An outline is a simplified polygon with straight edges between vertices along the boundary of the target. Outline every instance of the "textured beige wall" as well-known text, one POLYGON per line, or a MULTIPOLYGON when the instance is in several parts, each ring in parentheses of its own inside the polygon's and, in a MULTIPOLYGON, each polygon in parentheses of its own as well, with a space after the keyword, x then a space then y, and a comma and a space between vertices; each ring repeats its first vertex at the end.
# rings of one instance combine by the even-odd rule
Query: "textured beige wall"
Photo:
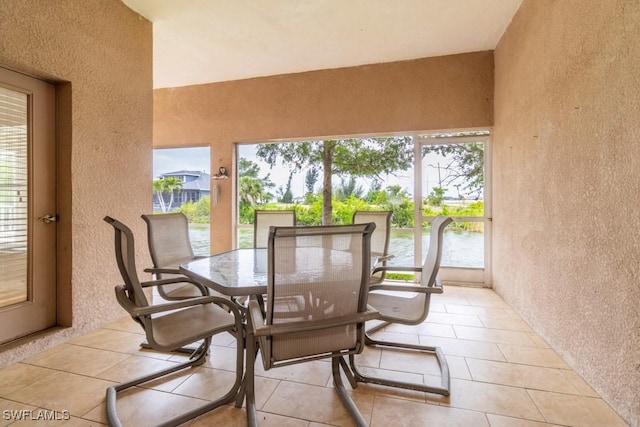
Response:
MULTIPOLYGON (((20 345, 0 352, 0 365, 5 365, 94 328, 124 314, 114 298, 113 286, 121 281, 114 259, 113 230, 101 219, 106 215, 111 215, 131 225, 135 233, 144 237, 144 224, 139 215, 150 210, 150 196, 152 173, 152 26, 117 0, 70 0, 42 1, 2 0, 0 11, 0 66, 23 72, 58 84, 58 204, 61 221, 58 225, 59 301, 59 323, 73 327, 41 336, 28 345, 20 345)), ((142 239, 138 247, 139 259, 147 260, 146 241, 142 239)))
MULTIPOLYGON (((232 167, 234 143, 246 141, 258 142, 273 139, 312 137, 490 126, 493 121, 493 52, 477 53, 277 76, 178 88, 154 90, 154 147, 167 147, 211 145, 212 167, 214 171, 220 166, 232 167)), ((220 202, 212 210, 212 253, 231 249, 233 235, 232 210, 233 181, 216 181, 220 188, 220 202)))
POLYGON ((494 287, 631 425, 640 426, 640 193, 640 5, 637 0, 525 0, 495 52, 495 114, 493 172, 493 279, 494 287))

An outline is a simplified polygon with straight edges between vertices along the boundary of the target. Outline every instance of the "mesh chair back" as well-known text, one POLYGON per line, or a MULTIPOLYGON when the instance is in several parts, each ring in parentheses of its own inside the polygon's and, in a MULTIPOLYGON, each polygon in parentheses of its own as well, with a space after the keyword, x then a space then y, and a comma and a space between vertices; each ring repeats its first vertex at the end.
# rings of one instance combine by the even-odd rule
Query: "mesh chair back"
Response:
POLYGON ((108 216, 103 219, 113 226, 115 231, 115 254, 118 266, 122 277, 124 281, 127 296, 134 305, 140 307, 144 307, 149 305, 148 301, 144 293, 138 277, 135 262, 135 251, 133 234, 127 226, 116 220, 108 216))
MULTIPOLYGON (((390 237, 391 211, 355 211, 353 218, 353 224, 373 222, 377 226, 371 237, 371 253, 380 257, 389 255, 388 249, 390 237)), ((387 274, 383 271, 379 271, 371 275, 370 279, 371 283, 381 283, 385 278, 387 274)), ((382 260, 381 265, 386 265, 386 260, 382 260)))
POLYGON ((174 213, 170 214, 142 215, 143 220, 147 223, 148 243, 153 264, 155 268, 175 267, 194 258, 194 254, 189 237, 189 226, 187 217, 181 213, 174 213))
POLYGON ((443 235, 445 227, 453 221, 450 217, 439 215, 431 222, 430 243, 428 253, 424 260, 422 268, 421 285, 424 286, 433 286, 437 277, 441 261, 443 244, 443 235))
POLYGON ((295 210, 254 210, 254 248, 266 248, 268 244, 269 230, 271 226, 289 227, 297 225, 296 224, 295 210))
MULTIPOLYGON (((370 262, 370 237, 375 223, 343 226, 295 227, 272 227, 269 235, 268 252, 269 271, 266 316, 267 324, 306 322, 320 323, 366 311, 370 262)), ((276 361, 334 352, 356 347, 362 327, 351 324, 308 332, 294 333, 271 337, 270 348, 271 360, 276 361)))
MULTIPOLYGON (((411 293, 407 291, 388 293, 380 292, 380 286, 369 294, 369 304, 381 312, 380 319, 386 322, 414 325, 423 322, 429 312, 431 292, 426 291, 411 293)), ((453 219, 443 216, 438 216, 431 222, 430 245, 422 266, 420 270, 420 287, 435 287, 442 255, 443 245, 443 234, 446 227, 453 219)), ((386 290, 393 291, 393 285, 386 286, 382 285, 386 290)))
POLYGON ((377 255, 387 255, 388 253, 391 215, 392 211, 356 211, 353 216, 353 224, 357 224, 373 222, 376 226, 375 230, 372 234, 371 239, 371 253, 377 255))

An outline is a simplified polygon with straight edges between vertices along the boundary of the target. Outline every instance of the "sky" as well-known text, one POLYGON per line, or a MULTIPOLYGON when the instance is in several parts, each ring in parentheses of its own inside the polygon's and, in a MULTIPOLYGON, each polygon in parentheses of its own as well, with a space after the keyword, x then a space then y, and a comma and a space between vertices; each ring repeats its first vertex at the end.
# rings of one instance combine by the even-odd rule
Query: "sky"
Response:
POLYGON ((155 180, 162 174, 179 170, 186 170, 203 171, 210 174, 210 147, 195 147, 193 148, 159 149, 154 149, 153 160, 153 174, 155 180))
MULTIPOLYGON (((210 173, 211 169, 210 164, 210 147, 194 147, 192 148, 155 149, 153 157, 153 173, 154 179, 164 173, 180 170, 195 170, 210 173)), ((279 164, 273 168, 258 159, 255 152, 256 145, 239 145, 239 157, 243 157, 256 163, 260 166, 260 177, 264 177, 269 173, 271 181, 276 184, 274 191, 281 187, 285 188, 289 175, 289 170, 285 165, 279 164)), ((413 194, 413 170, 398 171, 396 175, 388 175, 382 186, 399 185, 409 194, 413 194)), ((294 175, 292 182, 292 192, 294 197, 303 197, 306 192, 304 179, 306 171, 302 171, 294 175)), ((423 187, 430 188, 438 182, 437 170, 433 168, 424 168, 423 170, 426 174, 423 187)), ((366 193, 370 188, 372 180, 358 179, 358 183, 366 193)), ((334 185, 340 185, 340 179, 334 177, 334 185)), ((316 183, 316 191, 320 190, 321 181, 316 183)), ((455 194, 446 194, 453 196, 455 194)))
MULTIPOLYGON (((288 167, 280 162, 273 168, 258 158, 255 153, 256 145, 239 145, 239 157, 243 157, 256 163, 260 166, 261 171, 260 176, 263 177, 270 173, 270 180, 276 184, 276 190, 281 186, 286 187, 290 171, 288 167)), ((399 171, 396 176, 388 176, 383 184, 383 188, 389 185, 399 185, 407 190, 411 195, 413 192, 413 170, 399 171)), ((307 170, 303 170, 293 175, 292 183, 292 192, 294 197, 302 197, 306 194, 305 177, 307 170)), ((365 193, 370 189, 372 182, 370 179, 358 178, 357 182, 362 188, 365 193)), ((322 179, 322 175, 320 175, 315 186, 315 191, 320 191, 322 179)), ((340 184, 340 177, 333 177, 333 183, 334 187, 340 184)))
MULTIPOLYGON (((155 180, 162 174, 179 170, 195 170, 210 173, 210 147, 193 147, 195 148, 154 149, 153 162, 153 175, 155 180)), ((239 145, 239 156, 252 161, 260 166, 260 177, 264 177, 269 174, 271 181, 276 184, 275 191, 280 187, 286 187, 289 175, 289 169, 281 164, 273 168, 258 158, 255 153, 255 145, 239 145)), ((398 177, 389 176, 388 182, 383 185, 402 185, 408 192, 412 193, 413 177, 412 171, 398 172, 398 177)), ((304 179, 306 170, 295 174, 292 183, 292 192, 295 197, 303 197, 306 192, 304 179)), ((366 193, 369 189, 372 181, 359 178, 358 183, 366 193)), ((339 178, 334 180, 334 186, 340 183, 339 178)), ((320 181, 316 185, 316 191, 319 191, 320 181)))

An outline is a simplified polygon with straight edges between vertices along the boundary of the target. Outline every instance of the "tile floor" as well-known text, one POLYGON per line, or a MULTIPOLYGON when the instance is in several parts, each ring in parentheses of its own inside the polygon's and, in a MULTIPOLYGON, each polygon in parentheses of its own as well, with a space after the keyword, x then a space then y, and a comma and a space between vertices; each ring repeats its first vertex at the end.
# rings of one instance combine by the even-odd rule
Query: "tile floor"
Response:
MULTIPOLYGON (((444 426, 539 427, 548 426, 611 427, 627 425, 586 383, 491 290, 448 286, 444 294, 433 297, 430 315, 425 323, 414 327, 391 325, 377 335, 440 346, 446 355, 451 369, 451 393, 450 397, 363 384, 353 391, 354 400, 371 426, 444 426)), ((140 350, 142 331, 130 318, 124 319, 0 370, 0 426, 55 425, 96 426, 105 424, 104 395, 107 386, 174 363, 184 356, 140 350), (42 410, 55 411, 57 418, 70 418, 66 421, 45 421, 34 419, 52 414, 42 410)), ((321 361, 264 371, 258 360, 256 386, 260 426, 349 426, 353 424, 333 390, 329 362, 321 361)), ((153 425, 185 409, 221 394, 232 383, 235 352, 233 338, 225 333, 214 341, 211 358, 203 366, 173 375, 124 394, 118 402, 123 424, 137 427, 153 425)), ((376 349, 365 351, 358 360, 367 370, 439 383, 437 363, 431 356, 376 349)), ((229 405, 204 415, 188 424, 192 426, 245 426, 245 410, 229 405)))

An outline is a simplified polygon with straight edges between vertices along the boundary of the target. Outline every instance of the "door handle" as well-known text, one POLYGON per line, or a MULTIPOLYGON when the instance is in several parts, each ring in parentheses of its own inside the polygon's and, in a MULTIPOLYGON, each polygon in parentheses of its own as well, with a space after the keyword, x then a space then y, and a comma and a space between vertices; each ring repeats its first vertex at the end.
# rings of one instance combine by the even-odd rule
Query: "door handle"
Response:
POLYGON ((42 221, 46 224, 52 223, 53 222, 57 222, 58 218, 57 214, 53 216, 49 214, 47 214, 37 219, 42 221))

